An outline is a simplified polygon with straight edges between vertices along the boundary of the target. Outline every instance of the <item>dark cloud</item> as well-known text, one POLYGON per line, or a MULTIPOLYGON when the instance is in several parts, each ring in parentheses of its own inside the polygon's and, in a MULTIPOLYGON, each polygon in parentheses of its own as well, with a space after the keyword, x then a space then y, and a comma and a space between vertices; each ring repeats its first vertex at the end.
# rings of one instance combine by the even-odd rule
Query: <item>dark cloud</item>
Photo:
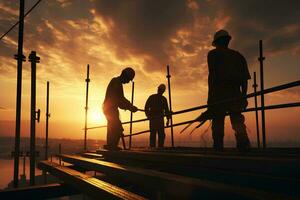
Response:
POLYGON ((247 54, 248 57, 252 58, 257 56, 258 42, 261 38, 264 41, 266 52, 273 53, 292 50, 300 45, 300 38, 299 34, 300 26, 299 22, 300 20, 300 1, 295 0, 287 1, 278 1, 266 0, 262 1, 256 0, 250 0, 238 1, 230 0, 225 2, 222 1, 218 8, 223 9, 224 15, 230 16, 230 21, 226 26, 232 33, 234 36, 233 45, 238 47, 247 54))
POLYGON ((114 41, 116 50, 120 58, 123 56, 128 56, 131 54, 138 56, 142 56, 145 60, 146 64, 146 69, 151 70, 155 70, 165 65, 169 60, 169 55, 167 53, 166 47, 168 47, 169 39, 177 33, 175 32, 193 21, 192 16, 185 0, 172 1, 172 3, 166 0, 160 1, 135 0, 131 1, 113 0, 103 0, 96 3, 98 13, 108 22, 112 20, 113 24, 111 27, 111 40, 114 41))

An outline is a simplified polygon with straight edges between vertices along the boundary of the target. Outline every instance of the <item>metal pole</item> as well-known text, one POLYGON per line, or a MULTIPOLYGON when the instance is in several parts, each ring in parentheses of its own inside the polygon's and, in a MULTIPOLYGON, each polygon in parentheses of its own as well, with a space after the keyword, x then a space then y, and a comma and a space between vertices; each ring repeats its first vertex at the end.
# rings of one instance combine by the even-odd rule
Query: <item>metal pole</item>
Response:
MULTIPOLYGON (((133 118, 133 112, 131 112, 130 115, 130 130, 129 145, 129 149, 131 149, 132 141, 132 135, 131 137, 132 132, 132 128, 133 122, 132 124, 133 118)), ((133 105, 134 99, 134 81, 132 81, 132 91, 131 102, 133 105)))
POLYGON ((32 51, 29 56, 29 62, 31 62, 31 114, 30 133, 30 185, 34 185, 35 183, 35 167, 36 153, 35 136, 36 138, 35 129, 36 123, 35 121, 37 120, 36 113, 37 115, 36 108, 36 63, 38 63, 40 59, 40 58, 36 56, 36 52, 34 51, 32 51))
POLYGON ((26 173, 26 155, 24 152, 23 159, 23 174, 25 177, 26 173))
POLYGON ((25 57, 23 54, 23 38, 24 18, 24 0, 20 0, 19 19, 19 24, 18 45, 18 53, 19 54, 15 55, 15 59, 17 59, 17 79, 16 110, 16 114, 15 135, 15 144, 14 165, 14 187, 17 188, 18 186, 19 167, 19 163, 20 143, 20 131, 21 111, 21 101, 22 81, 22 62, 25 61, 25 57))
POLYGON ((86 152, 87 148, 87 123, 88 107, 88 92, 90 79, 89 78, 89 63, 87 66, 87 78, 85 79, 86 85, 86 98, 85 113, 85 122, 84 137, 84 149, 86 152))
POLYGON ((256 73, 255 71, 253 75, 254 79, 254 83, 253 86, 255 95, 254 97, 255 107, 255 111, 256 123, 257 139, 257 143, 259 149, 260 147, 260 141, 259 126, 258 117, 257 102, 257 95, 256 95, 258 84, 257 86, 256 77, 256 73))
POLYGON ((171 94, 171 89, 170 80, 171 76, 169 70, 169 65, 167 65, 167 76, 166 76, 168 80, 168 90, 169 98, 169 102, 170 106, 169 104, 171 115, 170 114, 170 119, 171 135, 171 143, 172 147, 174 147, 174 143, 173 130, 173 125, 172 110, 171 94))
POLYGON ((48 127, 49 123, 48 123, 50 115, 49 110, 49 81, 47 81, 47 91, 46 95, 47 93, 46 100, 46 134, 45 141, 46 139, 45 144, 45 160, 48 160, 48 147, 49 149, 48 142, 48 127))
MULTIPOLYGON (((47 81, 47 87, 46 104, 46 128, 45 145, 45 158, 43 159, 48 160, 48 147, 49 149, 48 140, 48 123, 50 115, 49 110, 49 81, 47 81)), ((47 172, 45 171, 43 171, 44 178, 44 182, 46 185, 47 181, 47 172)))
MULTIPOLYGON (((263 58, 263 43, 261 39, 259 42, 259 57, 258 59, 260 63, 260 79, 261 91, 263 91, 264 91, 264 75, 263 62, 265 58, 264 56, 263 58)), ((263 147, 265 150, 266 146, 266 137, 265 120, 265 114, 264 97, 264 93, 262 92, 261 95, 261 111, 262 129, 262 137, 263 147)))
POLYGON ((62 151, 61 150, 61 143, 59 143, 59 147, 58 151, 59 155, 59 165, 61 165, 61 160, 62 162, 61 156, 60 156, 62 151))

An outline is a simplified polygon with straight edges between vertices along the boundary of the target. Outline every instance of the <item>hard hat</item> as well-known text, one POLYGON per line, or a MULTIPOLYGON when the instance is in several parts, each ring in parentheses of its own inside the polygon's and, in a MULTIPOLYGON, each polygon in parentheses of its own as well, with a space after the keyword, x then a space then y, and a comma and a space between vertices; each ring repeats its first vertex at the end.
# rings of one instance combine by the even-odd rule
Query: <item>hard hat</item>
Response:
POLYGON ((213 39, 212 45, 215 46, 216 39, 217 40, 220 38, 225 37, 229 37, 227 38, 231 39, 231 37, 227 31, 222 29, 218 31, 217 31, 214 36, 214 41, 213 39))
POLYGON ((164 92, 166 89, 166 88, 165 84, 160 84, 158 87, 158 91, 164 92))
POLYGON ((133 80, 133 79, 135 76, 135 71, 130 67, 128 67, 122 70, 122 74, 126 76, 129 80, 133 80))

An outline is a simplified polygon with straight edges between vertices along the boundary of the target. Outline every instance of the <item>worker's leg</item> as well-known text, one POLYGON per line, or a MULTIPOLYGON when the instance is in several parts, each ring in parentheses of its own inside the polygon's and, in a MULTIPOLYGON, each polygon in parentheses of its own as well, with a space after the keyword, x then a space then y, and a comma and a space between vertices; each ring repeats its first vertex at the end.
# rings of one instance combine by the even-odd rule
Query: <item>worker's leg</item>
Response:
POLYGON ((215 114, 215 115, 212 120, 212 129, 213 143, 214 141, 213 146, 215 151, 221 151, 223 150, 223 146, 224 130, 224 126, 225 114, 219 113, 220 114, 215 114))
POLYGON ((151 130, 150 128, 150 147, 155 147, 156 145, 156 130, 152 128, 151 130))
POLYGON ((108 121, 107 124, 107 148, 110 148, 113 144, 113 123, 110 121, 108 121))
POLYGON ((164 128, 160 128, 158 131, 158 147, 162 147, 160 148, 164 147, 165 135, 164 128))
POLYGON ((232 112, 230 115, 231 125, 232 123, 232 128, 234 129, 236 138, 237 146, 238 150, 243 151, 245 151, 249 149, 250 147, 250 142, 248 137, 245 123, 245 119, 243 115, 239 112, 232 112))

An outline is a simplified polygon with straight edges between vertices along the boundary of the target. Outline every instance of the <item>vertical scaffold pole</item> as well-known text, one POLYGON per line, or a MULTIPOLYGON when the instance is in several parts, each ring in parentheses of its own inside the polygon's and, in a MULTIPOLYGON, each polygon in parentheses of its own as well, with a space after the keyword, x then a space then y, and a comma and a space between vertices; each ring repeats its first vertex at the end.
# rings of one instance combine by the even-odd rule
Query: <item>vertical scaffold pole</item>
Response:
POLYGON ((263 94, 264 88, 264 71, 263 62, 265 59, 265 57, 263 57, 263 43, 261 39, 259 42, 259 58, 258 58, 260 65, 260 76, 261 94, 261 111, 262 129, 262 137, 263 147, 265 150, 266 146, 266 137, 265 120, 265 114, 264 97, 264 92, 263 94))
POLYGON ((24 19, 24 0, 20 0, 19 19, 19 23, 18 44, 18 53, 19 54, 15 55, 15 59, 17 59, 17 84, 16 105, 16 113, 15 134, 15 140, 14 161, 14 187, 16 188, 18 187, 19 169, 19 164, 20 144, 20 132, 21 112, 21 103, 22 83, 22 62, 25 61, 25 57, 23 54, 23 39, 24 19))
POLYGON ((256 92, 257 94, 257 88, 258 86, 256 80, 256 72, 254 72, 253 75, 254 81, 253 85, 255 96, 254 95, 255 111, 256 123, 257 139, 257 143, 259 149, 260 147, 260 139, 259 126, 258 117, 257 102, 257 97, 256 92))
POLYGON ((87 148, 87 123, 88 107, 88 98, 89 84, 90 80, 89 75, 89 63, 87 66, 87 78, 85 79, 86 85, 86 97, 85 112, 85 121, 84 136, 84 149, 86 152, 87 148))
MULTIPOLYGON (((43 159, 48 160, 48 151, 49 147, 48 142, 48 129, 50 113, 49 112, 49 81, 47 81, 47 85, 46 100, 46 120, 45 141, 45 158, 43 159)), ((47 181, 47 172, 45 171, 43 171, 44 177, 44 182, 46 185, 47 181)))
POLYGON ((169 104, 171 115, 170 114, 170 119, 171 135, 171 143, 172 147, 174 147, 174 143, 173 128, 173 124, 172 109, 171 94, 171 88, 170 79, 171 77, 169 69, 169 65, 167 65, 167 76, 166 76, 168 80, 168 88, 169 102, 170 106, 169 104))
POLYGON ((45 143, 45 160, 48 160, 48 150, 49 146, 48 145, 48 133, 49 119, 50 115, 49 110, 49 81, 47 81, 47 91, 46 96, 47 94, 46 99, 46 128, 45 132, 46 130, 45 143))
MULTIPOLYGON (((132 133, 132 127, 133 123, 132 125, 133 116, 133 112, 131 112, 130 115, 130 130, 129 145, 129 149, 131 149, 132 143, 132 135, 131 137, 132 133)), ((132 91, 131 102, 133 105, 134 101, 134 81, 132 81, 132 91)))
MULTIPOLYGON (((35 130, 36 126, 36 120, 40 120, 37 118, 36 103, 36 63, 39 63, 40 59, 40 58, 36 56, 36 52, 32 51, 29 56, 29 62, 31 62, 31 112, 30 137, 30 184, 31 186, 35 185, 35 171, 36 151, 36 146, 35 142, 36 132, 35 130)), ((39 110, 38 112, 38 117, 39 115, 39 110)))

